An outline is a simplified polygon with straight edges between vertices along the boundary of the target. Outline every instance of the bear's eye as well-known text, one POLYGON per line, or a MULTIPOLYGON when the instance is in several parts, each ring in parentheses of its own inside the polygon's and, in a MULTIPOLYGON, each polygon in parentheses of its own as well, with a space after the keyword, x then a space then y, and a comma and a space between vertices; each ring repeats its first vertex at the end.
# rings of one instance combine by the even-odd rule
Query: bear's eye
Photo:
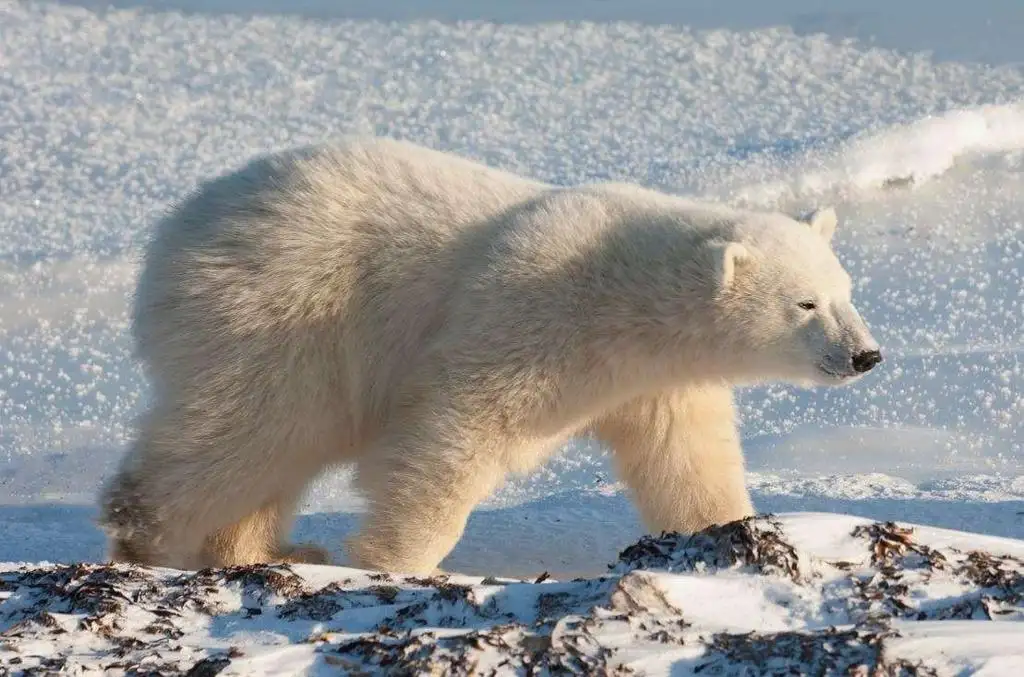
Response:
POLYGON ((816 304, 812 301, 804 301, 797 304, 802 309, 809 311, 816 309, 816 304))

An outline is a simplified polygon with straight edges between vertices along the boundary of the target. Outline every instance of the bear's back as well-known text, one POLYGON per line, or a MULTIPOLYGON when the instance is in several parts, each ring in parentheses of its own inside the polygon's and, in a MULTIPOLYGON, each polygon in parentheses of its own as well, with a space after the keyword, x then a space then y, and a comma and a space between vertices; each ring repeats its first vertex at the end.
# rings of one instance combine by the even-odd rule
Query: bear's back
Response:
POLYGON ((349 302, 354 291, 381 300, 390 289, 416 284, 446 285, 435 277, 440 270, 453 275, 450 265, 460 256, 458 243, 474 225, 482 224, 513 204, 545 190, 547 186, 452 155, 388 139, 350 139, 335 145, 304 148, 261 157, 238 170, 206 182, 157 226, 148 251, 137 297, 136 321, 143 336, 145 309, 155 304, 167 305, 176 297, 221 299, 234 287, 234 306, 248 305, 246 324, 256 316, 281 318, 327 311, 326 306, 349 302))
POLYGON ((359 388, 370 387, 361 371, 376 366, 375 380, 383 390, 409 366, 415 355, 446 320, 448 298, 460 279, 462 264, 487 248, 494 215, 547 189, 545 185, 453 156, 390 140, 351 140, 335 145, 301 149, 261 157, 236 171, 203 184, 157 226, 144 261, 134 303, 133 324, 136 352, 155 383, 175 387, 208 379, 224 365, 243 359, 254 364, 281 363, 299 379, 307 364, 315 365, 326 348, 354 358, 334 360, 347 372, 333 377, 359 388))

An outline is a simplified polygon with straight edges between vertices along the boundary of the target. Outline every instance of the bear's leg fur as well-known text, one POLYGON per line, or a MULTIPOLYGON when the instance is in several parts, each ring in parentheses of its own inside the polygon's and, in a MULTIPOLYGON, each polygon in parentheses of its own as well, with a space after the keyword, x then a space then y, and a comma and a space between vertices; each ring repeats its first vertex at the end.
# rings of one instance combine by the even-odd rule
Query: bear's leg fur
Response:
POLYGON ((430 575, 460 539, 471 511, 495 489, 507 474, 491 439, 476 444, 437 432, 419 432, 386 436, 358 461, 356 484, 368 500, 368 512, 360 530, 345 545, 351 566, 420 575, 430 575))
POLYGON ((313 545, 289 545, 284 540, 289 531, 298 497, 290 497, 286 499, 273 499, 234 524, 223 528, 206 538, 203 554, 204 566, 218 566, 262 563, 280 561, 300 563, 325 564, 330 560, 325 550, 313 545))
POLYGON ((267 435, 266 416, 208 420, 202 407, 179 406, 154 408, 141 424, 138 438, 115 479, 104 489, 101 523, 110 536, 111 559, 186 569, 252 563, 256 559, 278 560, 293 555, 315 559, 319 555, 279 543, 284 524, 290 521, 292 507, 304 488, 324 468, 324 452, 304 449, 300 433, 306 421, 287 428, 275 427, 276 435, 267 435))
POLYGON ((755 514, 745 483, 744 462, 737 428, 732 389, 726 386, 702 385, 635 399, 605 415, 594 425, 594 433, 612 447, 616 466, 623 479, 630 487, 647 528, 653 532, 672 531, 691 533, 715 524, 722 524, 755 514))

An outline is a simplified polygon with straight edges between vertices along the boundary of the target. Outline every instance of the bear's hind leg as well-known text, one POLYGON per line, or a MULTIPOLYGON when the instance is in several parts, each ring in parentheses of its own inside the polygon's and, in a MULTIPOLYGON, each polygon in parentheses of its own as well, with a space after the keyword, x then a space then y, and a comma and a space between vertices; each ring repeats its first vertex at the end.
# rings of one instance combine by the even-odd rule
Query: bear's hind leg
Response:
POLYGON ((737 429, 732 390, 726 386, 706 385, 635 399, 604 416, 593 425, 596 434, 611 446, 617 469, 630 488, 647 528, 655 532, 672 531, 691 533, 716 524, 722 524, 755 514, 745 484, 744 462, 737 429))
POLYGON ((243 417, 207 420, 199 408, 177 407, 149 414, 141 427, 138 439, 118 474, 103 492, 101 524, 110 535, 112 559, 193 570, 204 566, 250 563, 252 558, 283 554, 278 542, 282 518, 289 518, 293 501, 277 503, 282 495, 296 496, 323 467, 324 453, 304 447, 302 422, 289 426, 273 427, 277 435, 261 434, 266 418, 243 417))
POLYGON ((297 498, 279 499, 272 500, 232 525, 223 528, 206 538, 203 554, 204 566, 217 567, 221 566, 279 562, 326 564, 330 560, 325 550, 314 545, 304 544, 290 544, 284 541, 288 534, 297 498))
POLYGON ((497 454, 486 446, 444 440, 444 435, 422 434, 378 442, 358 463, 356 483, 368 499, 368 512, 359 532, 348 541, 346 548, 351 565, 362 568, 421 575, 430 575, 460 539, 471 511, 498 486, 506 474, 497 454))

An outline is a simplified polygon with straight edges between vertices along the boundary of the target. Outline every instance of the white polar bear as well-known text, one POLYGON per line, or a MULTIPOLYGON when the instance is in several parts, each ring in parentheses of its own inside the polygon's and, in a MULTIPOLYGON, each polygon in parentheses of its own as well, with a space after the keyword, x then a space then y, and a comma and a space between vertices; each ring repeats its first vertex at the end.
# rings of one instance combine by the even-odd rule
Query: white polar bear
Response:
POLYGON ((182 568, 276 561, 326 561, 323 550, 284 543, 296 503, 309 483, 329 465, 356 463, 356 485, 369 501, 365 523, 347 545, 352 565, 419 574, 433 571, 459 539, 470 511, 510 474, 535 468, 571 436, 590 432, 608 443, 649 529, 691 531, 751 515, 731 387, 768 379, 829 385, 852 382, 881 360, 878 347, 852 305, 850 280, 829 246, 836 214, 825 209, 803 223, 780 214, 741 211, 683 200, 625 184, 557 188, 410 144, 387 140, 353 140, 334 146, 271 155, 205 185, 158 226, 143 266, 133 316, 137 350, 152 383, 154 402, 119 473, 104 490, 102 522, 110 535, 112 558, 182 568))

